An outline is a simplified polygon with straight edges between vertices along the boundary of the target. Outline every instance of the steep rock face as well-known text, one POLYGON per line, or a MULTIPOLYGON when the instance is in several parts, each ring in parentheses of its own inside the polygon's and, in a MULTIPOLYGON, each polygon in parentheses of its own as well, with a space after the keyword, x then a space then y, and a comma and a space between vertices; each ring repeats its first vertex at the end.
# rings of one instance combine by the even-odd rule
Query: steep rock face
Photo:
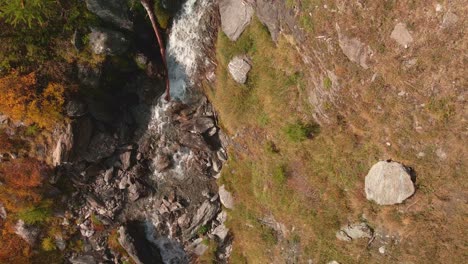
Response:
POLYGON ((66 131, 60 135, 52 157, 54 167, 64 162, 68 161, 68 160, 70 156, 73 145, 73 141, 74 142, 72 125, 70 123, 67 127, 66 131))
POLYGON ((110 22, 114 24, 119 27, 129 30, 133 29, 133 23, 129 19, 127 12, 128 8, 125 0, 114 0, 110 1, 106 0, 86 0, 86 4, 88 9, 99 17, 105 21, 110 22))
POLYGON ((395 162, 381 161, 373 165, 365 179, 365 190, 367 199, 372 200, 381 205, 389 205, 401 203, 415 192, 414 184, 408 171, 402 164, 395 162))
POLYGON ((249 4, 242 0, 221 0, 219 4, 219 8, 221 16, 221 26, 223 31, 230 40, 235 41, 238 39, 250 22, 254 13, 253 7, 249 4))
POLYGON ((157 248, 148 241, 147 241, 145 237, 145 233, 141 226, 137 223, 131 223, 126 226, 121 226, 119 229, 119 242, 131 257, 134 262, 138 264, 148 264, 152 263, 157 264, 163 263, 161 256, 157 248))

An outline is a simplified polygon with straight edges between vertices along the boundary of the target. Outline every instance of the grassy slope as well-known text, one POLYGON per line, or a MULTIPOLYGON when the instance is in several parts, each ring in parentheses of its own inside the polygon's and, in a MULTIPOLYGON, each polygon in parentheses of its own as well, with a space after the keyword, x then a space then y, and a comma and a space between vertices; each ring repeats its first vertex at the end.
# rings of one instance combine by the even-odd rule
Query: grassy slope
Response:
MULTIPOLYGON (((412 261, 423 264, 430 261, 458 263, 464 259, 466 246, 466 206, 463 201, 466 167, 463 127, 464 104, 457 97, 464 82, 462 60, 454 57, 457 53, 443 52, 448 44, 453 52, 467 46, 456 27, 450 32, 429 33, 428 28, 437 28, 437 19, 424 20, 423 5, 409 1, 397 4, 391 1, 379 3, 368 3, 364 9, 352 6, 341 13, 330 12, 321 8, 327 1, 315 1, 320 8, 315 8, 310 1, 302 1, 300 23, 308 30, 309 41, 301 44, 303 52, 297 53, 294 46, 282 37, 277 46, 272 43, 266 29, 256 20, 252 23, 237 42, 232 43, 220 32, 217 45, 219 65, 217 87, 207 88, 209 96, 219 113, 222 126, 231 135, 236 135, 228 165, 224 168, 222 180, 236 197, 237 205, 230 215, 230 224, 235 236, 233 263, 255 263, 282 262, 293 249, 298 248, 297 261, 301 263, 311 259, 320 263, 334 259, 343 263, 412 261), (392 158, 413 167, 417 174, 418 193, 402 206, 379 207, 367 201, 363 192, 364 177, 372 164, 385 158, 392 158), (340 91, 332 95, 338 99, 325 107, 329 120, 321 126, 320 131, 314 128, 311 138, 302 141, 287 130, 296 124, 314 124, 312 117, 314 107, 307 101, 309 93, 315 91, 311 81, 318 74, 325 88, 333 86, 326 70, 336 74, 341 85, 340 91), (374 250, 366 250, 367 240, 345 244, 336 241, 335 234, 340 225, 361 219, 364 213, 371 226, 398 238, 400 246, 389 246, 390 252, 387 256, 380 255, 374 250), (376 51, 371 70, 365 71, 347 60, 341 52, 336 42, 335 21, 349 36, 358 37, 376 51), (246 85, 237 85, 227 73, 227 62, 238 53, 247 53, 252 59, 253 67, 246 85), (395 23, 393 18, 404 19, 414 31, 415 45, 408 50, 402 50, 388 37, 395 23), (286 238, 277 237, 272 230, 261 225, 258 219, 270 214, 287 226, 286 238), (417 66, 406 70, 401 65, 409 56, 418 58, 417 66), (319 63, 303 64, 299 55, 314 57, 319 63), (333 39, 331 45, 313 37, 322 34, 333 39), (447 152, 447 158, 441 159, 435 153, 440 148, 447 152), (397 95, 402 90, 408 93, 404 99, 397 95), (365 32, 354 25, 368 27, 365 32), (425 157, 417 157, 418 152, 425 152, 425 157), (374 82, 370 81, 374 73, 378 74, 374 82), (440 87, 434 92, 434 81, 440 87), (415 129, 415 122, 424 128, 415 129), (313 16, 304 18, 309 12, 313 16)), ((327 3, 330 9, 338 8, 332 3, 327 3)))

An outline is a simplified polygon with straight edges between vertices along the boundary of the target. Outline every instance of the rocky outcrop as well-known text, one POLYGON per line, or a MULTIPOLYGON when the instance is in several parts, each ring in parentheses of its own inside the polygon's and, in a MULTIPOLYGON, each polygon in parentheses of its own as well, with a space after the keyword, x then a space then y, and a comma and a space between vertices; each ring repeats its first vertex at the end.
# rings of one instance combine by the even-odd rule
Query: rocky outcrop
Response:
POLYGON ((367 199, 375 201, 378 205, 390 205, 402 203, 406 199, 414 194, 415 190, 414 184, 411 176, 407 169, 402 164, 392 161, 381 161, 373 165, 365 179, 365 190, 367 199))
POLYGON ((280 24, 279 15, 278 11, 280 7, 277 0, 256 0, 256 14, 259 20, 267 27, 269 31, 273 41, 277 42, 280 31, 280 24))
POLYGON ((336 234, 337 239, 344 241, 348 241, 348 242, 356 239, 367 238, 369 239, 372 238, 373 232, 371 228, 366 224, 366 223, 362 222, 360 223, 356 223, 347 225, 342 227, 336 234))
POLYGON ((102 28, 93 27, 89 36, 89 44, 91 49, 93 53, 98 54, 107 54, 105 55, 121 54, 127 50, 129 46, 129 42, 125 35, 119 32, 113 30, 102 28))
POLYGON ((251 20, 254 13, 253 7, 249 4, 242 0, 221 0, 219 4, 219 8, 221 17, 221 27, 223 31, 230 40, 235 41, 239 38, 242 33, 249 24, 251 20))
POLYGON ((74 140, 73 133, 72 125, 70 123, 67 127, 66 131, 60 135, 58 140, 52 157, 54 167, 60 164, 69 160, 73 145, 74 140))
POLYGON ((246 81, 248 72, 251 70, 251 66, 247 57, 245 56, 236 56, 230 61, 228 65, 228 69, 233 79, 237 82, 243 85, 246 81))
POLYGON ((407 28, 405 23, 399 23, 397 24, 396 24, 392 32, 390 37, 396 41, 397 43, 406 48, 413 42, 413 38, 407 28))
POLYGON ((130 20, 128 16, 128 8, 127 4, 125 0, 114 0, 110 1, 106 0, 86 0, 86 3, 88 10, 95 14, 99 17, 105 21, 112 23, 117 26, 124 29, 130 30, 133 28, 133 24, 130 20))
POLYGON ((22 220, 18 220, 17 225, 16 223, 14 232, 29 244, 29 245, 34 246, 36 243, 38 236, 40 232, 40 229, 36 227, 28 225, 22 220))

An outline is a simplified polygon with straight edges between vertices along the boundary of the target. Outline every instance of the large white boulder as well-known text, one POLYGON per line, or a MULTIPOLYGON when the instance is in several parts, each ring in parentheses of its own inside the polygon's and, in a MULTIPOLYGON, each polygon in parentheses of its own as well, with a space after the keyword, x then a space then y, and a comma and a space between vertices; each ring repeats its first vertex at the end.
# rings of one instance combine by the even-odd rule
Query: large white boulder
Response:
POLYGON ((378 205, 392 205, 401 203, 415 192, 414 184, 408 171, 402 164, 391 161, 380 161, 374 165, 373 165, 365 179, 365 190, 367 199, 375 201, 378 205))
POLYGON ((223 31, 230 40, 235 41, 239 38, 242 33, 249 24, 251 20, 254 13, 253 7, 242 0, 221 0, 219 4, 220 15, 221 19, 221 27, 223 31))
POLYGON ((250 65, 247 57, 243 55, 241 56, 237 56, 232 59, 229 63, 228 65, 228 69, 233 79, 237 82, 241 84, 244 84, 247 80, 247 75, 251 69, 251 65, 250 65))

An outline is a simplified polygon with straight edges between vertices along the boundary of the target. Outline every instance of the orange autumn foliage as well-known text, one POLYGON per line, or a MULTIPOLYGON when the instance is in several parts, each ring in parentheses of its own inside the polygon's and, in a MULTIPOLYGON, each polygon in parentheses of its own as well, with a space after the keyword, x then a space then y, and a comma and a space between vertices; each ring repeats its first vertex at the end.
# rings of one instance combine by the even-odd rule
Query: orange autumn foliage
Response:
POLYGON ((22 158, 0 164, 0 179, 8 186, 21 189, 32 188, 40 186, 44 180, 46 167, 41 162, 31 158, 22 158))
POLYGON ((6 152, 10 151, 14 149, 14 145, 13 142, 7 134, 3 132, 0 132, 0 152, 6 152))
POLYGON ((18 212, 23 208, 32 206, 39 203, 42 198, 40 188, 43 183, 48 172, 48 168, 40 161, 30 158, 23 158, 0 163, 0 180, 3 184, 0 188, 0 202, 3 203, 6 209, 11 212, 18 212))
POLYGON ((0 234, 0 263, 15 263, 20 264, 25 263, 31 263, 31 258, 30 260, 31 252, 31 248, 25 241, 15 234, 12 233, 8 228, 4 228, 0 234))
POLYGON ((38 86, 36 74, 33 72, 26 75, 19 75, 19 72, 14 71, 4 77, 0 78, 0 112, 5 113, 13 119, 23 121, 29 124, 35 123, 41 127, 47 128, 51 127, 62 118, 62 110, 65 99, 64 98, 65 89, 62 84, 54 83, 49 83, 46 88, 41 91, 38 86))

